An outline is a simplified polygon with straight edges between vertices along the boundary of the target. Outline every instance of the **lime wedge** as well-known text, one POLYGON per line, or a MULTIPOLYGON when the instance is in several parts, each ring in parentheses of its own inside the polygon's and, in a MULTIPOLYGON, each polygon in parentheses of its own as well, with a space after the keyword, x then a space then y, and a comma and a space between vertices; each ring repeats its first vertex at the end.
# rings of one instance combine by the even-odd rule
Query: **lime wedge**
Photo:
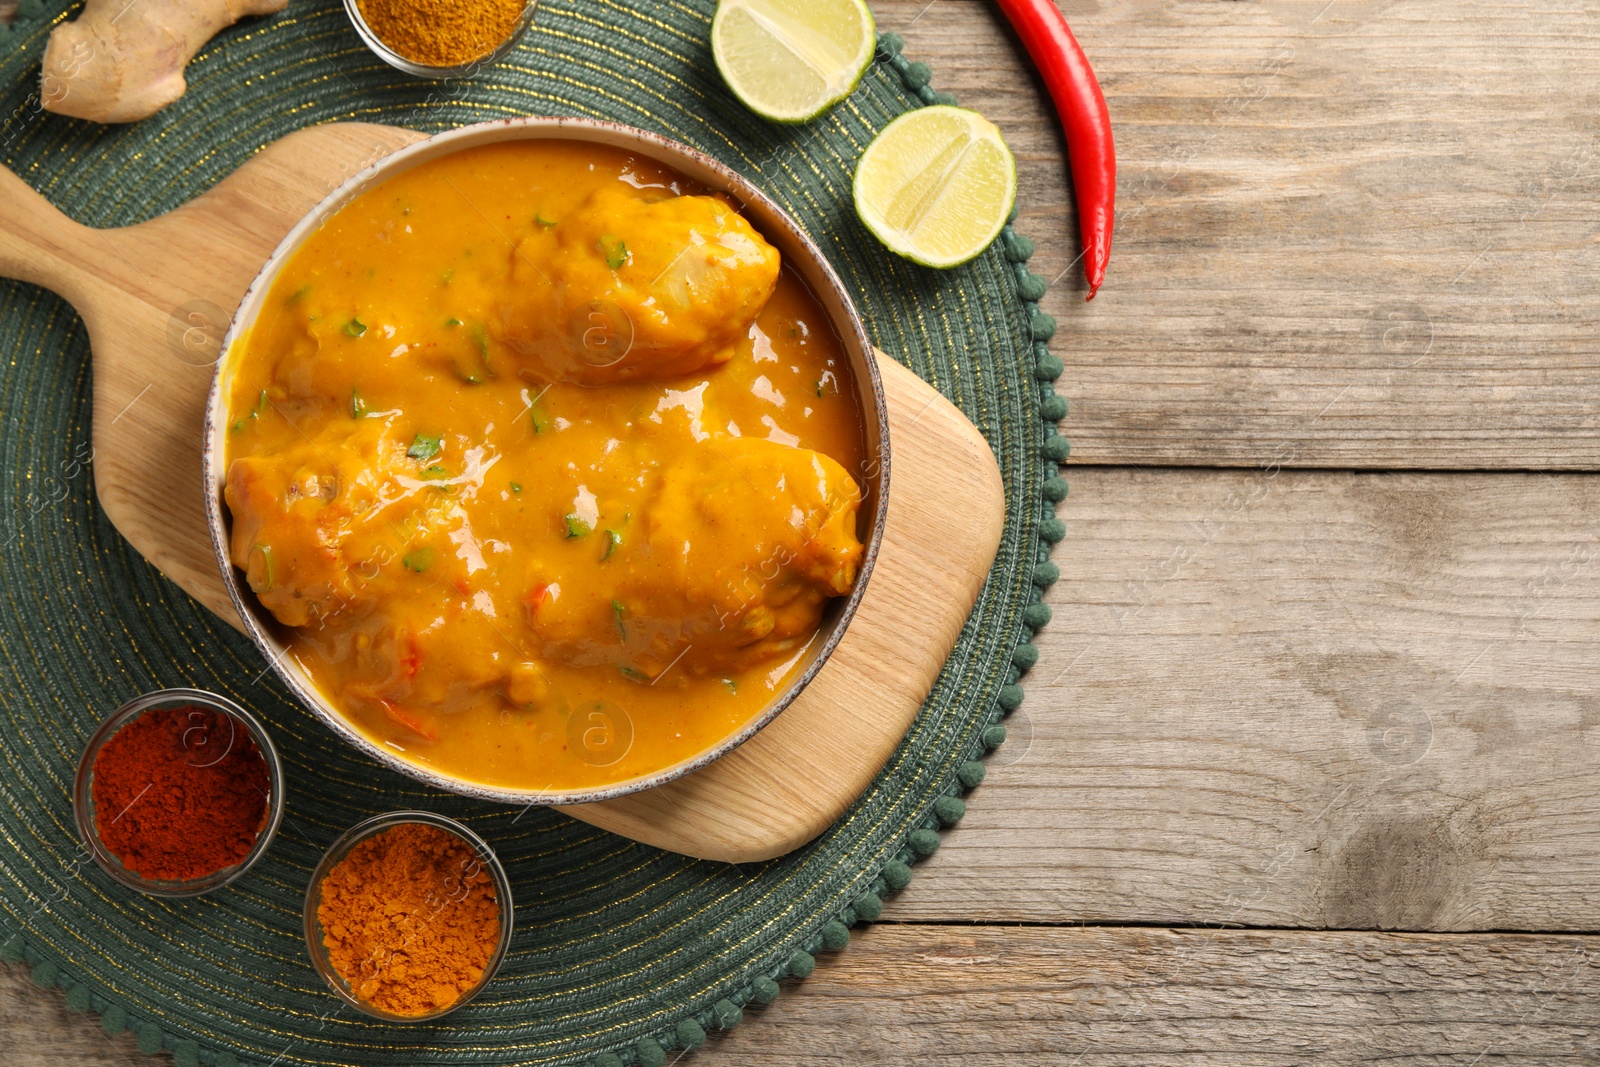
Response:
POLYGON ((997 128, 977 112, 949 106, 931 106, 909 111, 886 126, 865 150, 855 171, 853 192, 857 214, 865 225, 891 250, 927 267, 949 268, 979 256, 999 234, 1015 204, 1017 180, 1015 160, 997 128))
POLYGON ((861 0, 719 0, 711 30, 712 52, 718 68, 730 89, 747 107, 771 121, 794 123, 813 119, 852 92, 872 58, 877 38, 871 13, 861 0))

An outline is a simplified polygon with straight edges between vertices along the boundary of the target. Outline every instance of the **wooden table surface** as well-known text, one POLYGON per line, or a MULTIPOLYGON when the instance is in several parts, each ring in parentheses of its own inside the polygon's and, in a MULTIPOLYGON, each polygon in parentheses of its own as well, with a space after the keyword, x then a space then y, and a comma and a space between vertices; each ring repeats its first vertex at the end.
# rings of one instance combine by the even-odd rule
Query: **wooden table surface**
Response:
MULTIPOLYGON (((1021 228, 1039 243, 1033 269, 1059 281, 1049 294, 1074 449, 1052 625, 1040 634, 1041 663, 960 829, 848 949, 691 1059, 702 1065, 1016 1065, 1600 1063, 1600 824, 1600 483, 1600 202, 1600 12, 1593 3, 1483 4, 1470 0, 1068 0, 1067 13, 1104 82, 1118 134, 1120 215, 1107 287, 1089 306, 1072 271, 1077 238, 1061 137, 1016 44, 985 0, 876 0, 875 12, 946 89, 999 123, 1022 164, 1021 228)), ((17 1067, 125 1067, 137 1060, 129 1034, 116 1039, 0 967, 0 1047, 17 1067)))

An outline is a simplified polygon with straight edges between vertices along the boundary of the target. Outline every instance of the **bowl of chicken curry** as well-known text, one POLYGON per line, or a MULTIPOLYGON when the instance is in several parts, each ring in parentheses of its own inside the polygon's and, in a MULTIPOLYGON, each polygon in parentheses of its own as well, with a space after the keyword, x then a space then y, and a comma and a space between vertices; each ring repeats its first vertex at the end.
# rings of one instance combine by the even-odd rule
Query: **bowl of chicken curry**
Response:
POLYGON ((423 140, 376 163, 331 194, 286 237, 247 292, 225 340, 208 406, 204 469, 209 526, 220 569, 247 630, 290 689, 338 734, 381 762, 441 788, 506 803, 595 802, 663 783, 727 753, 781 713, 819 670, 845 631, 871 573, 886 516, 889 445, 882 386, 862 322, 823 254, 776 204, 733 170, 679 143, 628 126, 533 117, 468 127, 423 140))

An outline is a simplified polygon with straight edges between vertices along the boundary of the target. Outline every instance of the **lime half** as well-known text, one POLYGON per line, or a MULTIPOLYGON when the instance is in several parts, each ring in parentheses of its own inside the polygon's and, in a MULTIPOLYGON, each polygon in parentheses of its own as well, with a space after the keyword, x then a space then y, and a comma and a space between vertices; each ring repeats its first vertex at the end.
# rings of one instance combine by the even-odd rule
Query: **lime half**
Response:
POLYGON ((780 122, 803 122, 819 115, 851 93, 873 57, 876 39, 873 17, 862 0, 719 0, 711 30, 712 52, 718 68, 731 90, 746 106, 767 119, 780 122))
POLYGON ((949 268, 973 259, 994 241, 1010 214, 1016 199, 1016 164, 998 129, 979 113, 951 106, 932 106, 913 110, 892 121, 867 147, 857 166, 853 191, 857 214, 863 222, 890 250, 928 267, 949 268))

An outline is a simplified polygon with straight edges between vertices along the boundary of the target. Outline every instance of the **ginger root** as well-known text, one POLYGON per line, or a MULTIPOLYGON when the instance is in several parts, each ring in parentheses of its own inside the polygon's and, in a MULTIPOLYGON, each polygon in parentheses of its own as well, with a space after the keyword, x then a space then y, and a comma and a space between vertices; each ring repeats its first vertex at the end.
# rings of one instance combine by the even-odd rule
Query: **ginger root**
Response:
POLYGON ((51 32, 42 62, 41 101, 48 111, 104 123, 132 122, 147 117, 179 98, 186 91, 184 68, 197 51, 220 30, 247 16, 282 11, 289 0, 136 0, 88 0, 79 19, 59 25, 51 32))

